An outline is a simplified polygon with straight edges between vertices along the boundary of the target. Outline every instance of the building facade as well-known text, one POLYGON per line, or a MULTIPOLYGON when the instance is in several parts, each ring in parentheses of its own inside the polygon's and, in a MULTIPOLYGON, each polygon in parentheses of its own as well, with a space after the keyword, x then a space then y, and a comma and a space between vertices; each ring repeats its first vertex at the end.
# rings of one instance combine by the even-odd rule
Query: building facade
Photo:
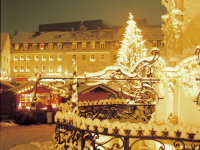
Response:
MULTIPOLYGON (((73 23, 67 24, 65 25, 70 25, 71 30, 63 31, 63 29, 55 28, 57 26, 54 24, 49 24, 49 29, 47 25, 40 25, 40 32, 19 32, 14 35, 11 46, 11 69, 14 73, 14 77, 20 79, 24 78, 28 79, 30 78, 34 78, 36 74, 40 74, 44 77, 45 76, 64 76, 72 74, 72 59, 76 59, 77 68, 77 72, 80 76, 85 72, 92 72, 99 71, 103 69, 107 66, 115 64, 117 57, 117 52, 120 47, 120 43, 123 39, 124 27, 114 27, 108 26, 102 22, 96 21, 99 27, 96 26, 96 30, 91 27, 91 20, 87 25, 87 20, 86 23, 84 24, 81 22, 75 22, 73 27, 73 23), (43 31, 44 26, 52 31, 43 31), (77 24, 79 23, 79 28, 77 28, 77 24)), ((150 49, 150 52, 152 47, 158 47, 163 49, 164 45, 163 39, 164 35, 163 35, 161 30, 161 26, 151 26, 147 24, 147 22, 140 20, 139 26, 143 32, 144 39, 146 39, 146 47, 150 49)), ((92 23, 95 24, 95 21, 92 23)))
POLYGON ((10 65, 11 49, 10 42, 10 38, 8 33, 1 33, 1 69, 0 67, 1 73, 1 79, 8 78, 9 75, 10 77, 10 70, 11 66, 10 65))

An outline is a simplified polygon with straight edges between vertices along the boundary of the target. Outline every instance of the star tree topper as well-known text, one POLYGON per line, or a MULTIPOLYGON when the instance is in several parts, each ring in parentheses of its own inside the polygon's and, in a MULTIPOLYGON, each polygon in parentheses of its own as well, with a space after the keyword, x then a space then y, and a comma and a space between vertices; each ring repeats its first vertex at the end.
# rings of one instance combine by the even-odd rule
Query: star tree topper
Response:
POLYGON ((146 50, 147 50, 144 45, 145 40, 143 40, 143 36, 141 34, 141 30, 136 26, 136 22, 133 19, 133 15, 130 13, 129 19, 127 23, 128 23, 128 25, 124 34, 124 39, 121 43, 121 47, 118 51, 118 56, 117 63, 126 70, 128 71, 131 70, 138 60, 142 57, 146 56, 146 50))

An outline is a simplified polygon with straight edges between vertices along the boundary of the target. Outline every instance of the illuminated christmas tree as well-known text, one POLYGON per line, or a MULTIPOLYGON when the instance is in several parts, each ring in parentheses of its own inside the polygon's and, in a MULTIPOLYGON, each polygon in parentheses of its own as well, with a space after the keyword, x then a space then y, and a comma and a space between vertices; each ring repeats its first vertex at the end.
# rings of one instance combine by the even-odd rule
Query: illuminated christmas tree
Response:
POLYGON ((128 23, 128 25, 124 34, 124 39, 122 42, 121 47, 118 52, 118 56, 117 63, 122 67, 127 70, 130 70, 138 60, 139 59, 142 57, 146 56, 146 49, 144 45, 145 40, 143 40, 143 36, 141 34, 141 30, 136 26, 136 22, 133 19, 133 15, 130 13, 129 19, 127 23, 128 23))

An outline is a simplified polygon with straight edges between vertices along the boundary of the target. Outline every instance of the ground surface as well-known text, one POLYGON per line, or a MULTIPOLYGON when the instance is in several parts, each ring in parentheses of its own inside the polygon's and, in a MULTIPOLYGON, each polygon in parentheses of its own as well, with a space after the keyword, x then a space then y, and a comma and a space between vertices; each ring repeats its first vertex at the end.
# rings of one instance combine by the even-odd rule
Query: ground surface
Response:
POLYGON ((0 130, 0 150, 19 150, 17 149, 24 150, 34 150, 39 148, 40 149, 52 149, 53 134, 55 131, 56 124, 50 124, 52 125, 44 124, 42 124, 40 125, 19 126, 15 126, 1 127, 0 130))

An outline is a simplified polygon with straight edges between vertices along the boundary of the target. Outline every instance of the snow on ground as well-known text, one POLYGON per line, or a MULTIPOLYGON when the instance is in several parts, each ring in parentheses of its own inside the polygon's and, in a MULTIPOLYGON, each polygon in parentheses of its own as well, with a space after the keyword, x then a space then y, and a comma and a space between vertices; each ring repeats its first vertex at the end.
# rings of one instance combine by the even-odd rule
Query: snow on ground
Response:
POLYGON ((5 127, 14 126, 18 126, 18 125, 12 122, 8 123, 10 122, 0 122, 0 127, 5 127))
POLYGON ((33 142, 26 144, 19 145, 12 148, 9 150, 55 150, 55 149, 54 145, 52 141, 49 141, 45 142, 33 142))
POLYGON ((53 139, 53 135, 55 132, 55 130, 56 124, 50 124, 52 125, 44 124, 37 124, 39 125, 34 125, 24 126, 20 125, 12 126, 1 126, 0 131, 0 149, 3 150, 53 150, 54 148, 53 139))

